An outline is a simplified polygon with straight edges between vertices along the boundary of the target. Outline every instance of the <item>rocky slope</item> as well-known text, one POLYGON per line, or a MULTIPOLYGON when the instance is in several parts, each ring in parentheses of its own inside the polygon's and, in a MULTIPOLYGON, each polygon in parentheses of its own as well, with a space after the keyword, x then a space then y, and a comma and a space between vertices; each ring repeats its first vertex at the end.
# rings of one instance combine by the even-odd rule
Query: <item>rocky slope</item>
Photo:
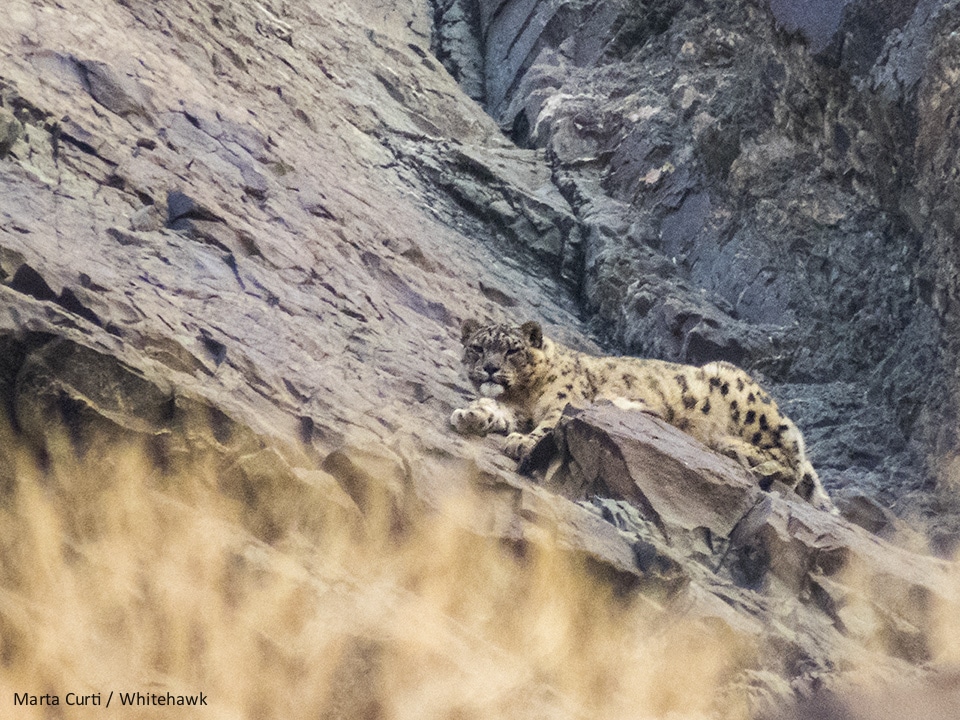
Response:
POLYGON ((446 23, 436 37, 448 65, 471 89, 482 82, 485 106, 517 143, 547 150, 556 183, 584 225, 584 269, 576 288, 594 329, 615 347, 690 361, 722 357, 762 370, 781 390, 809 432, 828 483, 837 489, 856 484, 891 501, 915 487, 924 471, 946 483, 953 480, 956 360, 952 244, 958 205, 952 191, 958 147, 951 99, 956 90, 958 16, 955 2, 790 3, 478 2, 473 25, 446 23), (451 40, 459 31, 483 38, 479 47, 451 40))
MULTIPOLYGON (((218 687, 221 712, 246 717, 308 714, 277 699, 291 688, 322 688, 309 701, 329 717, 522 716, 563 717, 679 712, 746 717, 820 690, 921 675, 925 662, 949 679, 957 587, 954 564, 922 555, 926 541, 883 506, 914 516, 950 505, 956 375, 955 269, 957 118, 955 2, 920 2, 901 12, 882 12, 882 2, 848 2, 842 15, 805 26, 785 3, 454 3, 338 4, 13 0, 0 33, 6 60, 0 72, 0 383, 6 416, 2 460, 4 598, 0 608, 4 690, 43 693, 127 681, 218 687), (763 374, 809 438, 812 458, 857 525, 760 492, 739 469, 648 418, 601 409, 570 419, 561 436, 561 463, 537 484, 519 476, 491 440, 454 438, 445 420, 471 394, 459 365, 458 322, 467 316, 538 319, 566 342, 684 360, 730 359, 763 374), (258 605, 239 626, 251 676, 272 668, 274 696, 239 690, 214 672, 232 657, 210 618, 243 607, 237 596, 258 605), (108 573, 110 595, 77 594, 91 631, 76 631, 23 568, 56 567, 65 594, 108 573), (131 444, 151 471, 129 491, 110 450, 131 444), (691 661, 704 668, 701 692, 670 690, 691 661), (180 616, 162 599, 183 581, 183 597, 211 598, 180 616), (45 652, 43 623, 53 635, 77 632, 74 651, 45 652), (549 574, 553 549, 576 569, 549 574), (110 634, 117 616, 146 633, 110 634), (113 661, 85 668, 91 645, 113 661), (374 574, 403 560, 404 573, 374 574)), ((948 514, 932 530, 934 550, 948 557, 957 537, 948 514)))

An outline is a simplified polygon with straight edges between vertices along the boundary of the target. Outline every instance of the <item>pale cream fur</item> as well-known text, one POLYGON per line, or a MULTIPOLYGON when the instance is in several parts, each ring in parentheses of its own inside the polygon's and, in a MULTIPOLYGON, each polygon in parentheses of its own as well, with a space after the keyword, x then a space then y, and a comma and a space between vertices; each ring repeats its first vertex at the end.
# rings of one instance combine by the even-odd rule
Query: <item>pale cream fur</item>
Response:
POLYGON ((544 337, 538 323, 485 325, 469 320, 463 326, 464 364, 481 397, 465 408, 453 411, 450 422, 459 433, 481 435, 496 433, 508 435, 504 451, 522 462, 541 438, 553 430, 568 403, 578 408, 604 399, 626 409, 648 412, 683 430, 716 451, 736 459, 759 478, 779 480, 820 509, 833 510, 833 505, 807 457, 802 435, 793 422, 780 412, 775 401, 743 370, 727 362, 714 362, 698 367, 657 360, 626 357, 596 357, 570 350, 544 337))

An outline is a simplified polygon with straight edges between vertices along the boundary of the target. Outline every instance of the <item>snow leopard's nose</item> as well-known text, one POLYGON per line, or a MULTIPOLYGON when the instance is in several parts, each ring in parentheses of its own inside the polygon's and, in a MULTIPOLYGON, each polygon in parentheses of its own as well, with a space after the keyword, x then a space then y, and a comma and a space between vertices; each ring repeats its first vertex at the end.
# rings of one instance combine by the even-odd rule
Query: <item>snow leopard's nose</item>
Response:
POLYGON ((499 365, 492 363, 484 363, 483 369, 489 376, 493 376, 499 369, 499 365))

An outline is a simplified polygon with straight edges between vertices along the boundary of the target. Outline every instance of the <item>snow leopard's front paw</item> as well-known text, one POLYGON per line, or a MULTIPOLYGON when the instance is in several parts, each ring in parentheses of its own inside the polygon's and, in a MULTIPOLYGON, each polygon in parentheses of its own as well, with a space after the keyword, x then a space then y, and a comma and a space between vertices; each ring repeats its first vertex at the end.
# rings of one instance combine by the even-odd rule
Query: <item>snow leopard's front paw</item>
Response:
POLYGON ((526 458, 537 443, 538 438, 528 434, 513 432, 507 436, 503 451, 508 457, 521 462, 526 458))
POLYGON ((454 410, 450 419, 450 423, 458 433, 466 435, 485 435, 490 433, 507 434, 512 433, 516 426, 516 422, 512 412, 490 398, 480 398, 465 408, 454 410))

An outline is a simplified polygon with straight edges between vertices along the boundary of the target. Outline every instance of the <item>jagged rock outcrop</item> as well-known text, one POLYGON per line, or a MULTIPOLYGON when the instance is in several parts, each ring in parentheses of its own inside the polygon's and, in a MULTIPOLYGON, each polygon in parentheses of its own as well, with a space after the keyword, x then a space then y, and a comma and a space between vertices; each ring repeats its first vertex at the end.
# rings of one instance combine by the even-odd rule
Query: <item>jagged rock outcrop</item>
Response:
POLYGON ((671 2, 638 3, 478 2, 487 109, 518 142, 547 150, 558 183, 584 227, 584 270, 579 290, 594 327, 623 349, 694 362, 720 357, 751 366, 779 384, 790 411, 812 429, 811 446, 829 487, 856 485, 891 500, 918 486, 923 472, 948 484, 953 476, 956 354, 949 241, 957 203, 948 190, 960 147, 954 137, 958 123, 948 114, 956 84, 947 70, 956 66, 957 5, 952 2, 891 3, 862 1, 840 3, 748 2, 706 6, 671 2), (867 438, 879 439, 879 456, 867 438))
MULTIPOLYGON (((785 487, 770 493, 761 491, 734 461, 705 452, 698 442, 659 419, 605 405, 570 414, 556 435, 557 455, 551 459, 545 483, 559 493, 575 499, 610 498, 626 503, 593 500, 623 530, 635 536, 639 566, 669 565, 747 616, 756 615, 752 606, 766 596, 779 596, 791 609, 782 611, 793 620, 789 625, 766 624, 764 632, 783 635, 760 642, 761 649, 796 645, 796 663, 807 666, 807 678, 829 672, 830 667, 817 667, 841 641, 837 638, 820 649, 823 615, 830 617, 830 630, 866 647, 881 637, 885 652, 913 663, 928 659, 937 631, 927 613, 940 602, 953 603, 949 564, 883 544, 875 535, 827 513, 815 511, 785 487), (690 563, 675 563, 677 554, 700 562, 700 573, 714 572, 710 581, 694 575, 690 563), (869 597, 869 609, 863 605, 864 593, 869 597), (885 590, 870 594, 882 585, 885 590)), ((777 663, 776 652, 766 662, 777 663)))
MULTIPOLYGON (((765 4, 451 2, 336 5, 65 0, 54 13, 31 0, 12 0, 0 32, 0 357, 1 511, 29 507, 22 457, 30 458, 47 495, 66 504, 94 497, 88 516, 63 506, 62 534, 64 566, 97 578, 107 564, 96 542, 120 526, 136 539, 131 565, 148 567, 167 546, 183 554, 229 543, 228 559, 210 571, 227 613, 268 576, 285 589, 257 604, 278 607, 283 632, 255 623, 238 632, 290 687, 332 687, 315 701, 330 717, 389 716, 388 694, 406 703, 434 672, 467 696, 436 705, 461 716, 597 717, 643 699, 652 714, 721 711, 738 718, 853 678, 920 674, 918 664, 952 659, 936 640, 956 602, 952 563, 922 555, 923 541, 882 506, 925 481, 918 453, 949 470, 952 393, 936 385, 955 375, 955 188, 943 182, 955 164, 953 3, 920 3, 838 51, 834 37, 859 37, 857 15, 881 3, 848 3, 846 14, 815 36, 765 4), (495 439, 461 439, 446 428, 448 414, 472 394, 459 369, 458 322, 468 316, 538 318, 566 343, 595 350, 594 342, 686 361, 729 358, 766 374, 807 435, 813 458, 856 522, 896 544, 792 500, 762 493, 736 466, 650 418, 597 407, 569 419, 558 438, 560 454, 537 482, 518 475, 495 439), (346 546, 377 554, 425 533, 412 571, 364 587, 365 574, 317 567, 330 529, 343 527, 346 546), (196 533, 141 535, 138 523, 98 524, 96 509, 136 491, 160 522, 208 513, 211 494, 228 503, 196 533), (156 471, 132 490, 85 472, 77 488, 57 468, 102 454, 134 443, 156 471), (618 675, 639 636, 670 678, 688 651, 705 665, 711 692, 687 697, 664 686, 655 670, 618 675), (606 614, 631 621, 598 637, 618 652, 577 680, 560 661, 586 649, 577 623, 606 614), (309 649, 328 603, 350 619, 382 608, 378 637, 359 621, 318 651, 309 649), (558 549, 583 572, 554 585, 535 560, 544 548, 558 549), (503 590, 508 608, 462 596, 431 605, 429 589, 464 585, 466 595, 503 590), (403 635, 424 616, 439 621, 429 652, 403 635), (497 668, 498 692, 473 692, 475 667, 497 668), (508 615, 495 644, 463 619, 496 619, 508 615), (449 514, 456 530, 437 541, 423 527, 449 514), (552 641, 547 621, 554 616, 566 639, 552 641), (510 572, 489 558, 506 547, 510 572), (173 486, 178 469, 202 480, 173 486)), ((12 570, 6 575, 0 625, 6 668, 29 656, 53 688, 62 684, 29 642, 44 596, 12 570)), ((155 576, 142 569, 111 586, 139 612, 195 568, 155 576)), ((275 691, 236 712, 297 716, 275 691)), ((121 672, 174 676, 175 651, 121 672)), ((193 650, 220 647, 189 621, 179 631, 193 650)), ((956 531, 946 519, 935 548, 950 555, 956 531)), ((92 684, 80 653, 66 676, 92 684)), ((0 559, 23 558, 4 535, 0 559)), ((155 637, 174 636, 160 611, 155 637)), ((929 493, 911 507, 933 507, 929 493)))

